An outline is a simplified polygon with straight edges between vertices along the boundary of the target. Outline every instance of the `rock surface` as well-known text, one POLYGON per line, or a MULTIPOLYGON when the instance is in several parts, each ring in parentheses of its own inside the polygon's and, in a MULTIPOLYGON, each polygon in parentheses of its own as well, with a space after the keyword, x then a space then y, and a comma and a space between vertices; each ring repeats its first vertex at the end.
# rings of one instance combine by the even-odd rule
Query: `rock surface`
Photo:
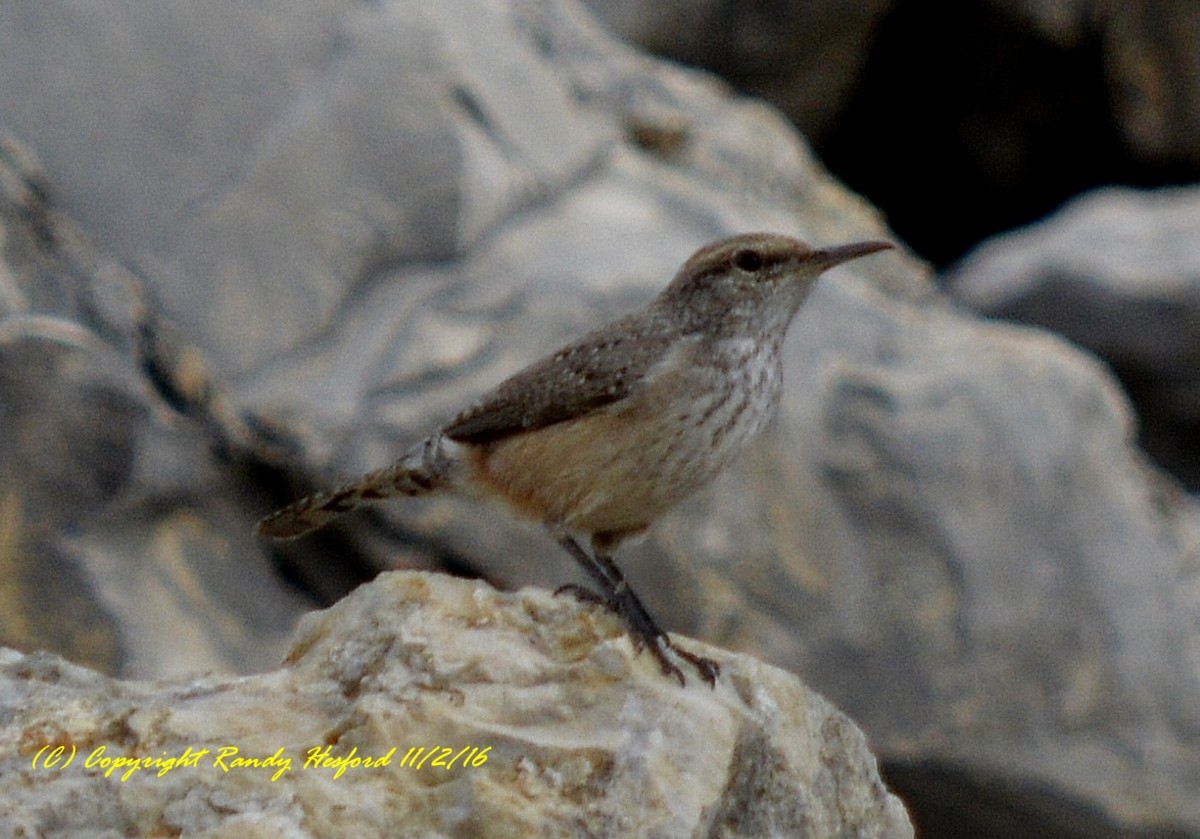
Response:
MULTIPOLYGON (((455 563, 522 584, 537 567, 551 588, 563 583, 569 566, 543 535, 460 504, 461 517, 439 504, 359 522, 352 532, 299 544, 276 556, 248 534, 257 517, 307 489, 388 461, 395 451, 533 357, 656 293, 692 249, 719 236, 745 229, 783 229, 825 243, 881 235, 876 213, 828 179, 779 117, 757 103, 735 99, 711 80, 642 58, 607 37, 577 7, 566 4, 329 3, 287 7, 286 22, 255 6, 166 3, 142 17, 114 2, 106 27, 89 28, 101 6, 54 0, 44 5, 0 9, 0 120, 21 133, 0 163, 5 269, 0 274, 6 333, 73 356, 79 392, 21 398, 9 423, 38 433, 4 435, 13 458, 57 460, 49 488, 25 465, 6 519, 22 584, 11 588, 12 614, 54 615, 64 587, 87 603, 80 626, 109 626, 102 651, 89 653, 72 621, 12 622, 9 639, 27 648, 47 647, 132 677, 214 668, 250 671, 271 660, 303 605, 270 565, 276 560, 320 595, 337 596, 368 568, 455 563), (89 403, 100 386, 133 400, 103 430, 122 445, 88 444, 71 426, 85 420, 55 406, 89 403), (27 557, 61 557, 60 585, 49 589, 27 557), (446 83, 391 85, 383 114, 378 80, 418 77, 446 83), (145 110, 129 104, 164 97, 188 106, 145 110), (70 90, 37 86, 46 77, 78 77, 70 90), (47 109, 32 104, 56 96, 79 107, 47 109), (248 50, 255 32, 271 49, 248 50), (413 190, 419 180, 445 192, 413 190), (63 327, 46 337, 47 318, 63 327)), ((911 262, 905 272, 865 267, 885 286, 924 287, 911 262)), ((45 377, 12 355, 14 390, 45 377)))
MULTIPOLYGON (((875 211, 832 181, 778 114, 700 75, 648 59, 615 42, 570 2, 304 2, 300 4, 69 2, 0 5, 0 123, 17 133, 0 154, 0 548, 3 637, 10 646, 51 649, 125 677, 162 678, 198 671, 255 672, 280 659, 289 627, 314 599, 332 600, 375 569, 417 565, 480 574, 503 585, 556 587, 573 579, 569 559, 540 532, 468 503, 438 500, 380 508, 318 538, 276 549, 248 534, 255 518, 309 489, 378 465, 500 378, 582 331, 647 300, 698 245, 733 232, 771 228, 824 244, 887 236, 875 211)), ((1096 359, 1038 330, 988 323, 937 296, 922 265, 900 251, 832 271, 797 322, 787 347, 785 401, 774 429, 736 468, 617 559, 664 625, 796 671, 862 723, 885 761, 957 771, 964 789, 1004 789, 1014 812, 1056 796, 1085 803, 1120 831, 1173 827, 1200 836, 1200 732, 1196 638, 1200 525, 1195 500, 1144 463, 1125 395, 1096 359)))
POLYGON ((609 613, 532 589, 510 594, 443 575, 398 572, 383 575, 330 609, 304 619, 285 668, 251 677, 203 677, 166 683, 118 682, 45 654, 0 653, 0 828, 6 836, 39 835, 338 836, 508 837, 517 836, 912 837, 904 808, 883 786, 863 735, 848 719, 789 675, 743 656, 721 655, 723 673, 715 689, 696 682, 682 689, 647 655, 637 656, 609 613))
POLYGON ((1141 418, 1144 444, 1161 463, 1193 489, 1200 488, 1200 242, 1194 234, 1200 227, 1200 190, 1193 188, 1154 191, 1108 188, 1080 197, 1044 221, 986 242, 945 276, 950 293, 982 313, 1051 329, 1097 354, 1115 370, 1134 397, 1141 418))

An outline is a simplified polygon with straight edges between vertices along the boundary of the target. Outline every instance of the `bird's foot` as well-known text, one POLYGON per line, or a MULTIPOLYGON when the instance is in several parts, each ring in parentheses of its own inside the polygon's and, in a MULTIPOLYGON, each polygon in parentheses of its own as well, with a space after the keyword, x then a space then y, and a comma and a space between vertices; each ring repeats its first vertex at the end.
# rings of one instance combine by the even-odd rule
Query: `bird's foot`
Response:
POLYGON ((626 625, 629 637, 636 653, 648 649, 658 662, 664 674, 675 678, 682 686, 686 686, 686 678, 681 668, 672 659, 671 654, 690 664, 710 687, 714 687, 720 671, 719 665, 711 659, 694 654, 674 643, 667 634, 659 629, 644 610, 619 598, 607 598, 586 587, 576 584, 566 584, 555 590, 554 596, 569 595, 581 602, 605 607, 620 617, 626 625))
POLYGON ((611 601, 587 587, 577 584, 566 584, 559 587, 553 592, 554 596, 570 595, 578 601, 589 604, 603 606, 612 610, 616 611, 611 601))
MULTIPOLYGON (((720 672, 720 666, 716 661, 693 653, 674 643, 665 633, 653 639, 646 644, 659 663, 664 674, 676 678, 682 686, 686 686, 686 679, 681 668, 668 656, 668 651, 693 666, 701 677, 711 688, 715 688, 717 678, 720 672)), ((640 650, 641 645, 635 641, 635 646, 640 650)))

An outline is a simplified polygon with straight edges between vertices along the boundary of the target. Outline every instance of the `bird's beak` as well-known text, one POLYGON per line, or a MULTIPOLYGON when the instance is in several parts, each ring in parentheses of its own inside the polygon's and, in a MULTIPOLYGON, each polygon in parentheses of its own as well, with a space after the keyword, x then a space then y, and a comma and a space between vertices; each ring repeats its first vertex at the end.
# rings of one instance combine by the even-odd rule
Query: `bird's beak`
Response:
POLYGON ((891 243, 880 241, 864 241, 826 248, 815 249, 810 256, 814 263, 821 266, 821 270, 825 270, 848 261, 894 247, 891 243))

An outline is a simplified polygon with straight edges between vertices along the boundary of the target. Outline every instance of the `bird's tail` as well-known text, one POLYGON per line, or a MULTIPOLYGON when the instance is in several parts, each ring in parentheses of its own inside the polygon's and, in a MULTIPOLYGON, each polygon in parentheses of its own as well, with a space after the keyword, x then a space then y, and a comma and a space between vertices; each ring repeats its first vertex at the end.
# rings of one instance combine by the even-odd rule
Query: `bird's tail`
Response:
POLYGON ((414 496, 433 492, 446 484, 445 471, 437 435, 408 451, 401 460, 389 467, 369 473, 354 481, 332 491, 318 493, 301 499, 263 518, 255 527, 255 534, 282 540, 298 538, 365 504, 398 496, 414 496))

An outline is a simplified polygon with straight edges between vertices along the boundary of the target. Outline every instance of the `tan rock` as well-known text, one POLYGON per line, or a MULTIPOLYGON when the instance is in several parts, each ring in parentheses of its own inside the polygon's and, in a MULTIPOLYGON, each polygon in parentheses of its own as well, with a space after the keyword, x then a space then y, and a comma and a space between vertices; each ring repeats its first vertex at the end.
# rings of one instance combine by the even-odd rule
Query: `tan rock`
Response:
POLYGON ((6 835, 117 831, 124 835, 285 836, 912 836, 903 806, 884 788, 862 734, 845 716, 785 671, 706 647, 724 668, 715 690, 696 680, 684 687, 663 676, 649 655, 636 655, 615 619, 603 610, 533 589, 505 594, 482 584, 429 573, 397 572, 383 575, 331 608, 303 620, 286 666, 268 674, 153 683, 113 680, 49 655, 5 652, 0 665, 0 831, 6 835), (115 759, 146 760, 136 768, 115 759))

